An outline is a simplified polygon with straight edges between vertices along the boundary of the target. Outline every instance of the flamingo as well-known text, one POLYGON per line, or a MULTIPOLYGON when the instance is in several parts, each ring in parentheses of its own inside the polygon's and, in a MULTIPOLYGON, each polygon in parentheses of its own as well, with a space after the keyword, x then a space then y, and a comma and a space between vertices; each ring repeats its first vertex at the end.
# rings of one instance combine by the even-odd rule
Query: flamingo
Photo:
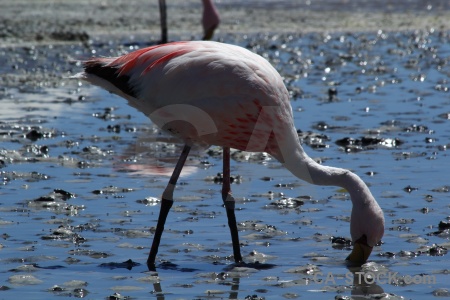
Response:
MULTIPOLYGON (((213 36, 215 30, 218 26, 220 22, 220 17, 218 11, 215 6, 212 0, 202 0, 203 9, 202 20, 202 24, 204 32, 203 40, 210 40, 213 36)), ((167 13, 166 4, 165 0, 159 0, 160 19, 161 29, 161 43, 167 43, 168 37, 167 39, 168 34, 167 23, 167 13)))
POLYGON ((84 71, 74 76, 101 87, 128 100, 128 104, 142 112, 161 128, 178 137, 184 142, 184 147, 166 188, 162 194, 160 212, 152 245, 147 262, 149 269, 155 269, 155 261, 166 218, 174 201, 173 196, 176 184, 191 147, 217 145, 223 147, 223 181, 221 193, 227 216, 231 237, 235 263, 243 263, 239 242, 235 213, 235 200, 232 195, 230 185, 230 148, 256 152, 267 152, 276 159, 295 176, 311 184, 343 187, 350 195, 352 203, 350 233, 354 246, 347 258, 350 262, 361 264, 367 260, 373 248, 381 239, 384 233, 384 218, 382 210, 367 186, 360 177, 346 169, 324 166, 311 159, 302 148, 293 121, 293 114, 289 99, 289 94, 280 75, 270 63, 260 56, 242 47, 210 41, 186 41, 153 46, 141 49, 119 57, 105 58, 93 58, 83 62, 84 71))

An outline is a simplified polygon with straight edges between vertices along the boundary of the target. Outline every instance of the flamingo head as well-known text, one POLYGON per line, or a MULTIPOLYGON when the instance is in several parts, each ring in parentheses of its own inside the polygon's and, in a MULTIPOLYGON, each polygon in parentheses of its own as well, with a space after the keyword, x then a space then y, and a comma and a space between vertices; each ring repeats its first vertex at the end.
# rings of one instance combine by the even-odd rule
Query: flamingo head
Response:
POLYGON ((350 231, 354 248, 346 260, 350 261, 351 263, 362 264, 366 262, 372 251, 374 246, 380 242, 384 232, 384 216, 382 211, 370 192, 363 195, 364 199, 363 201, 352 201, 355 203, 352 211, 351 218, 350 231))

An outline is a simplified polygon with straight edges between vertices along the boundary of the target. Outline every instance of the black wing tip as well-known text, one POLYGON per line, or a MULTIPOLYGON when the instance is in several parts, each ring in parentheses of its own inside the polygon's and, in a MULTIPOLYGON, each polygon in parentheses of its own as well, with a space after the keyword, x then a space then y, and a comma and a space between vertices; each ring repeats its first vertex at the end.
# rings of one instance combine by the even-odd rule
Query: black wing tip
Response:
POLYGON ((123 93, 137 99, 137 94, 130 83, 130 76, 122 74, 119 75, 120 66, 111 66, 107 64, 109 63, 98 59, 91 59, 83 62, 83 66, 85 74, 91 74, 101 78, 111 83, 123 93))
POLYGON ((82 62, 84 70, 86 73, 95 75, 99 76, 105 72, 111 69, 114 69, 114 72, 117 72, 118 68, 112 68, 107 66, 107 64, 97 59, 90 59, 92 60, 87 60, 82 62))

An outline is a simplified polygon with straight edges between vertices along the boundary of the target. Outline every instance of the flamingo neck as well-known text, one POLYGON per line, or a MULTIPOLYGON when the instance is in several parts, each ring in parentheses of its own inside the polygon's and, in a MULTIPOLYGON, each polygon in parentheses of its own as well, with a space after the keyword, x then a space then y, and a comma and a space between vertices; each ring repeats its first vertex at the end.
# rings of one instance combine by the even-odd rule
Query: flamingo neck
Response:
POLYGON ((367 238, 367 245, 372 247, 380 241, 384 232, 384 217, 381 209, 367 186, 360 177, 348 170, 320 165, 309 157, 303 150, 296 137, 289 139, 297 143, 289 143, 279 148, 284 155, 277 157, 290 172, 297 177, 310 183, 315 185, 336 186, 344 188, 350 195, 352 203, 352 209, 350 227, 350 231, 353 243, 364 236, 367 238))
POLYGON ((328 186, 335 186, 343 188, 348 191, 352 200, 353 206, 367 205, 373 197, 365 197, 362 195, 371 195, 370 190, 360 177, 346 169, 324 166, 311 159, 304 151, 297 140, 297 144, 283 147, 283 152, 282 161, 285 168, 289 170, 292 174, 301 179, 315 185, 328 186), (294 152, 290 150, 295 149, 294 152))

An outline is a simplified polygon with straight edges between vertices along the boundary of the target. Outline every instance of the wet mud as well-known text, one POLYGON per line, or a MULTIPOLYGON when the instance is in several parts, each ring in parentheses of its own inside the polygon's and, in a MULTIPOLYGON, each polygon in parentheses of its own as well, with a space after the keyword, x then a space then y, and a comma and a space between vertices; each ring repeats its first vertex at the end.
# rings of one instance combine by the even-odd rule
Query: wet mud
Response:
MULTIPOLYGON (((244 35, 234 32, 232 28, 248 29, 237 16, 251 7, 224 0, 221 7, 225 15, 233 14, 240 22, 225 21, 216 39, 245 47, 267 58, 282 75, 290 93, 299 138, 309 155, 321 163, 353 170, 366 181, 385 212, 386 232, 382 242, 375 247, 369 262, 360 267, 346 265, 345 258, 352 247, 349 236, 350 198, 342 189, 311 186, 295 178, 270 156, 236 151, 232 153, 232 187, 236 200, 238 225, 245 264, 234 265, 226 216, 221 199, 221 149, 196 150, 190 157, 175 192, 175 203, 168 220, 157 259, 157 272, 148 271, 145 263, 155 228, 161 194, 181 150, 179 142, 154 126, 146 117, 126 105, 126 101, 68 77, 82 70, 77 60, 93 56, 119 55, 145 46, 157 40, 157 27, 148 30, 138 22, 124 26, 128 21, 113 14, 110 21, 95 22, 80 18, 79 10, 70 11, 72 3, 61 3, 59 8, 67 12, 58 17, 58 31, 24 22, 22 27, 8 19, 0 37, 6 42, 0 48, 0 172, 1 176, 0 199, 0 298, 45 299, 67 297, 94 299, 296 299, 301 297, 324 299, 426 299, 450 296, 448 255, 450 233, 448 168, 450 164, 450 32, 440 18, 448 13, 448 2, 436 1, 428 11, 412 5, 406 13, 395 5, 380 14, 401 14, 405 25, 371 28, 377 16, 375 12, 365 28, 347 28, 346 22, 339 23, 344 30, 314 30, 314 17, 324 13, 313 3, 309 7, 313 22, 303 31, 274 29, 273 23, 283 11, 286 18, 280 21, 292 24, 287 2, 265 3, 256 9, 274 9, 270 22, 258 30, 259 19, 250 17, 254 26, 244 35), (408 17, 415 12, 424 18, 414 23, 408 17), (133 28, 142 35, 125 34, 133 28), (427 18, 436 22, 421 26, 427 18)), ((198 28, 192 21, 200 7, 190 0, 186 18, 178 21, 192 24, 189 33, 173 31, 172 40, 190 38, 198 28)), ((105 1, 93 8, 110 13, 109 2, 105 1)), ((368 14, 360 7, 352 7, 361 17, 368 14)), ((173 11, 185 9, 178 3, 173 11)), ((340 18, 330 18, 328 26, 340 18)), ((22 18, 32 12, 23 11, 22 18)))

